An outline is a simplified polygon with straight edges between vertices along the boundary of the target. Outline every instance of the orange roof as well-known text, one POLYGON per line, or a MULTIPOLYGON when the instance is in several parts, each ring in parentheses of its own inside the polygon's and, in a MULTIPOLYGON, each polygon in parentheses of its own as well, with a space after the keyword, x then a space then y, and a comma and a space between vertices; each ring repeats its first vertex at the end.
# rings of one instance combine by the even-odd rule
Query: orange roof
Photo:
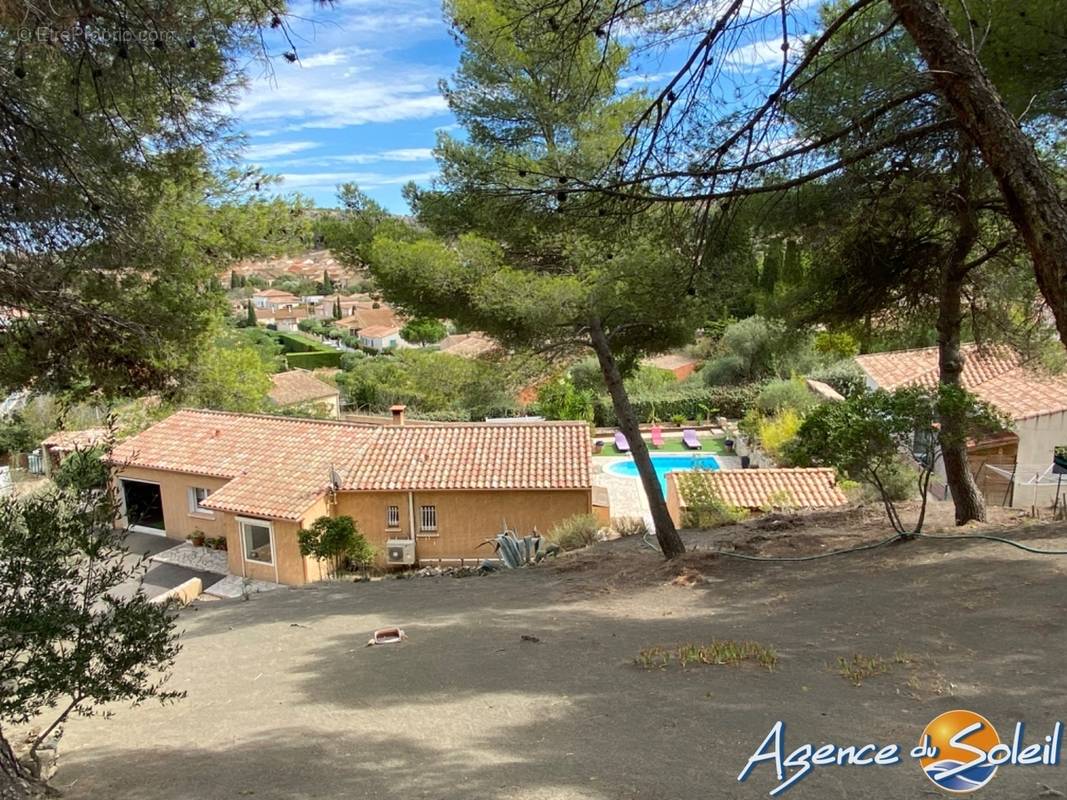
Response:
POLYGON ((680 353, 669 353, 647 358, 642 363, 658 368, 671 371, 684 367, 695 366, 697 362, 695 359, 680 353))
POLYGON ((307 370, 296 369, 289 371, 275 374, 271 376, 273 387, 269 393, 270 399, 279 406, 286 406, 323 399, 339 395, 338 389, 320 380, 307 370))
POLYGON ((205 502, 205 506, 223 511, 299 521, 307 509, 329 489, 332 469, 342 478, 342 490, 381 489, 588 489, 591 485, 591 451, 588 428, 584 423, 538 423, 503 426, 481 424, 371 427, 341 422, 184 409, 116 447, 112 456, 116 464, 232 479, 205 502))
POLYGON ((498 345, 495 341, 480 333, 470 333, 468 334, 455 334, 447 337, 440 342, 438 346, 440 351, 452 355, 468 358, 474 358, 497 349, 498 345))
MULTIPOLYGON (((964 387, 981 399, 995 406, 1015 420, 1020 420, 1067 410, 1067 379, 1045 373, 1028 365, 1017 351, 1007 346, 980 347, 974 343, 961 346, 964 357, 962 380, 964 387)), ((880 388, 890 390, 904 386, 915 385, 934 387, 938 381, 938 348, 932 347, 857 356, 855 360, 880 388)))
POLYGON ((359 329, 359 335, 366 338, 382 338, 399 332, 400 328, 396 326, 382 325, 374 325, 359 329))
MULTIPOLYGON (((760 509, 775 506, 788 506, 800 509, 808 509, 833 507, 847 504, 847 499, 837 484, 835 471, 831 468, 774 468, 770 469, 738 469, 692 472, 687 475, 699 476, 727 505, 748 509, 760 509)), ((686 506, 685 494, 686 481, 677 481, 680 504, 686 506)))
POLYGON ((297 299, 293 293, 286 291, 271 288, 258 291, 253 294, 254 297, 269 297, 267 298, 283 297, 297 299))
POLYGON ((91 448, 97 445, 107 443, 109 436, 108 428, 91 428, 82 430, 70 431, 57 431, 42 441, 42 446, 62 452, 91 448))

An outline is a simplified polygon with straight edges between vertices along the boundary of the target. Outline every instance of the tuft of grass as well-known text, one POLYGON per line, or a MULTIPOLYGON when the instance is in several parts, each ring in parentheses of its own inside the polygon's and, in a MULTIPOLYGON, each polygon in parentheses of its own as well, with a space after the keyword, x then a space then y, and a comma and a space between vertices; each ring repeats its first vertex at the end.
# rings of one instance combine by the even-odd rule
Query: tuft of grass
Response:
POLYGON ((837 657, 837 672, 856 686, 861 686, 865 679, 889 672, 889 666, 881 656, 873 656, 856 653, 849 658, 837 657))
POLYGON ((635 660, 636 664, 646 669, 664 669, 673 661, 684 669, 692 665, 714 665, 737 666, 747 661, 753 662, 769 671, 773 671, 778 662, 778 656, 774 649, 753 641, 721 640, 713 640, 707 644, 685 643, 671 650, 658 646, 642 649, 635 660))
POLYGON ((658 669, 664 669, 669 665, 671 658, 670 652, 663 648, 658 646, 643 648, 635 659, 636 664, 647 670, 658 669))

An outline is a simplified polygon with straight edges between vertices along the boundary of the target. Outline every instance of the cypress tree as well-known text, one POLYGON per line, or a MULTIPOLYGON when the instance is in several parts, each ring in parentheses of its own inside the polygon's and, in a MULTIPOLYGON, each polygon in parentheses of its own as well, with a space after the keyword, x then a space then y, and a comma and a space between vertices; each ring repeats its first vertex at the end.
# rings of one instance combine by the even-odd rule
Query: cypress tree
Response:
POLYGON ((250 300, 247 304, 247 308, 246 321, 249 327, 254 327, 257 325, 257 320, 253 304, 250 300))
POLYGON ((766 294, 771 295, 778 282, 781 271, 783 259, 782 245, 777 239, 769 243, 764 254, 763 262, 760 274, 760 289, 766 294))
POLYGON ((239 287, 238 278, 235 270, 231 270, 230 281, 229 285, 231 290, 239 287))
POLYGON ((799 245, 796 240, 790 239, 786 243, 781 277, 783 281, 789 285, 794 286, 799 285, 803 279, 803 270, 799 245))

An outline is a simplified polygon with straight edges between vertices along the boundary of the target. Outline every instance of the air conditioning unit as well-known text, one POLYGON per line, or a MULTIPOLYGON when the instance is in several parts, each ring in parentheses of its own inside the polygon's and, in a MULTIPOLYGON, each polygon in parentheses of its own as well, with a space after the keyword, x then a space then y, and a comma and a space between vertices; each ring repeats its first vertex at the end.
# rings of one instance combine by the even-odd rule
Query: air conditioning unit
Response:
POLYGON ((415 541, 411 539, 404 539, 400 540, 388 540, 386 543, 386 560, 388 564, 398 564, 409 565, 415 563, 415 541))

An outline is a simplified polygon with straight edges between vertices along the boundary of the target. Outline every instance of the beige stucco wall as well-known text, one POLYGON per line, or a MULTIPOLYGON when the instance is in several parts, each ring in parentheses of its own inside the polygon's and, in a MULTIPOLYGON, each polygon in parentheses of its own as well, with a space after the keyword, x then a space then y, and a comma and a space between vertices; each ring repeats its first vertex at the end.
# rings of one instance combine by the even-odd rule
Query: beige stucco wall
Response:
MULTIPOLYGON (((168 538, 183 540, 196 529, 202 530, 209 538, 227 535, 225 521, 219 513, 209 514, 193 514, 189 513, 188 490, 195 487, 216 491, 227 483, 226 479, 131 467, 121 471, 117 477, 148 481, 159 484, 164 517, 165 533, 168 538)), ((126 525, 126 519, 119 519, 119 525, 126 525)))
POLYGON ((343 492, 332 503, 324 496, 306 511, 299 521, 271 519, 216 511, 212 516, 188 513, 188 489, 199 486, 214 491, 226 484, 226 480, 150 469, 128 468, 118 476, 160 484, 167 537, 181 540, 198 528, 211 537, 226 536, 228 567, 232 574, 260 580, 299 585, 328 577, 325 565, 300 555, 297 531, 323 515, 351 515, 366 538, 378 551, 381 564, 387 540, 416 537, 416 558, 421 561, 476 559, 492 556, 492 549, 478 545, 498 533, 504 525, 524 536, 536 528, 542 535, 566 517, 593 512, 591 490, 471 491, 411 492, 411 506, 408 492, 343 492), (274 563, 270 565, 246 560, 238 524, 239 517, 270 522, 274 540, 274 563), (416 522, 422 505, 436 505, 438 528, 434 534, 413 530, 408 510, 413 504, 416 522), (399 506, 400 527, 386 528, 388 505, 399 506))
POLYGON ((681 499, 677 484, 677 473, 672 472, 668 472, 666 476, 666 481, 667 491, 666 502, 669 514, 676 528, 683 528, 682 522, 683 512, 681 499))
MULTIPOLYGON (((1025 479, 1044 472, 1052 465, 1055 447, 1067 445, 1067 413, 1059 412, 1014 422, 1012 427, 1019 437, 1017 460, 1017 479, 1025 479)), ((1036 504, 1039 508, 1051 506, 1056 498, 1056 485, 1036 486, 1016 486, 1013 495, 1013 508, 1028 508, 1036 504)))
MULTIPOLYGON (((438 529, 434 535, 415 530, 417 560, 430 563, 438 559, 478 559, 492 556, 491 548, 477 546, 498 533, 504 524, 521 535, 529 534, 535 527, 542 534, 547 533, 557 522, 576 514, 592 513, 591 490, 476 491, 412 492, 412 502, 416 522, 420 517, 420 506, 436 505, 438 529)), ((368 541, 380 551, 384 550, 386 540, 392 538, 409 538, 412 530, 409 515, 408 492, 352 492, 339 494, 335 514, 352 516, 368 541), (390 504, 400 507, 401 527, 390 531, 386 527, 386 509, 390 504)))

